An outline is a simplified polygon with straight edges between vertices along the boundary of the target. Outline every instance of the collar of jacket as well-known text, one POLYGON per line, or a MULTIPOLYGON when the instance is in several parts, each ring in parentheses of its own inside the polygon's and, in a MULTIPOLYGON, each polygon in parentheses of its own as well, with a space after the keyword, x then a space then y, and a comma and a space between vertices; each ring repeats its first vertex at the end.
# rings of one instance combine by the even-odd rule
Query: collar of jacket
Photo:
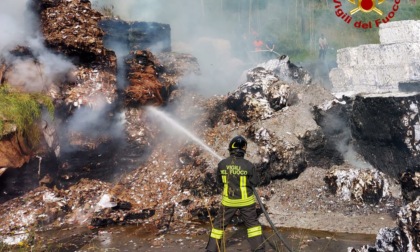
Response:
POLYGON ((234 150, 230 152, 231 157, 232 156, 239 157, 244 157, 245 155, 245 151, 238 149, 236 150, 234 150))

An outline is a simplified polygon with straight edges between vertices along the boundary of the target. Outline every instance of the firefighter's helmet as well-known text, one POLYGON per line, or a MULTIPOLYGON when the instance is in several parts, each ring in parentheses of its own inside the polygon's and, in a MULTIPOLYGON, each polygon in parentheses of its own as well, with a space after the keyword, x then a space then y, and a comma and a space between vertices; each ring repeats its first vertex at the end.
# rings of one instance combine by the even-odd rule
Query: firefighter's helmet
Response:
POLYGON ((228 150, 231 151, 233 151, 239 149, 245 151, 246 151, 247 146, 247 142, 245 138, 239 135, 235 137, 230 141, 228 150))

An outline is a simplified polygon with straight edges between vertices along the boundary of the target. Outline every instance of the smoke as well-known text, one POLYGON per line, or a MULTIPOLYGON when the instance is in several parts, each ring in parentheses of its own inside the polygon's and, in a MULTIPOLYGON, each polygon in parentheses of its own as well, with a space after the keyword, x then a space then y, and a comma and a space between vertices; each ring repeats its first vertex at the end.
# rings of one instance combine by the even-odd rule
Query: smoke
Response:
POLYGON ((198 59, 201 71, 201 76, 189 76, 180 83, 181 86, 186 86, 192 88, 197 88, 205 96, 207 96, 226 93, 235 89, 240 84, 239 82, 241 74, 246 68, 245 64, 241 59, 237 58, 232 55, 232 47, 229 41, 221 38, 204 37, 200 37, 190 43, 192 49, 190 53, 198 59), (198 82, 200 86, 196 87, 198 82))
POLYGON ((68 123, 68 130, 81 133, 92 138, 100 137, 104 135, 107 136, 111 136, 115 138, 118 138, 122 136, 122 132, 123 126, 125 122, 125 117, 123 112, 115 113, 114 107, 107 102, 105 98, 101 96, 93 97, 95 104, 93 107, 81 107, 76 110, 70 119, 68 123))
POLYGON ((123 89, 127 87, 128 81, 127 83, 127 78, 125 77, 126 71, 126 64, 124 64, 125 57, 129 54, 129 50, 128 46, 124 43, 116 41, 112 41, 105 44, 104 45, 105 47, 110 49, 114 51, 116 55, 118 64, 117 65, 117 82, 118 88, 123 89))
POLYGON ((11 68, 6 77, 10 85, 17 85, 31 92, 39 92, 47 88, 55 82, 64 78, 74 67, 72 63, 68 61, 62 56, 53 53, 43 46, 43 38, 39 30, 37 29, 39 21, 34 13, 30 10, 30 0, 21 1, 5 0, 0 1, 0 33, 2 37, 0 41, 0 56, 11 68), (34 58, 21 58, 13 55, 9 52, 18 46, 23 46, 29 48, 34 58))
POLYGON ((209 5, 207 1, 185 0, 176 1, 154 0, 128 0, 124 1, 110 0, 103 1, 93 0, 92 5, 99 10, 106 8, 111 8, 115 16, 119 16, 122 20, 129 21, 136 21, 157 22, 171 25, 171 30, 172 50, 176 52, 187 53, 197 57, 201 70, 201 76, 191 76, 179 84, 184 85, 195 89, 203 95, 208 96, 216 94, 224 94, 230 91, 236 87, 241 72, 249 67, 248 62, 237 56, 243 53, 244 48, 237 47, 237 42, 241 35, 235 23, 230 20, 233 17, 226 13, 216 4, 209 5), (218 9, 210 9, 216 7, 218 9))
POLYGON ((364 160, 363 156, 358 153, 355 149, 352 140, 352 135, 350 126, 346 120, 344 115, 336 114, 326 114, 321 124, 324 132, 333 142, 336 149, 343 157, 345 162, 351 165, 356 168, 363 169, 372 168, 371 164, 364 160))
POLYGON ((260 63, 277 57, 276 53, 264 52, 255 53, 253 42, 256 38, 261 38, 264 42, 271 41, 275 44, 274 52, 289 55, 292 62, 301 62, 298 64, 308 66, 313 74, 320 75, 324 80, 328 80, 328 72, 334 64, 318 64, 318 39, 321 33, 325 34, 331 47, 327 54, 328 61, 335 61, 335 49, 340 48, 339 44, 347 46, 365 42, 368 36, 336 16, 334 5, 331 1, 277 0, 219 0, 179 0, 175 1, 161 0, 92 0, 93 6, 100 11, 106 9, 114 15, 126 21, 160 22, 171 25, 172 50, 178 52, 190 53, 198 59, 202 72, 201 76, 186 78, 182 85, 198 88, 202 95, 225 94, 238 87, 239 78, 242 72, 255 66, 260 63))
POLYGON ((13 56, 9 54, 4 56, 6 63, 11 65, 11 71, 9 71, 6 77, 10 84, 22 87, 29 92, 40 92, 47 88, 57 81, 63 80, 65 78, 69 77, 70 71, 74 69, 73 64, 60 55, 54 54, 46 49, 43 45, 41 37, 35 37, 31 38, 26 38, 23 45, 28 46, 36 60, 29 58, 22 58, 13 56))
POLYGON ((25 18, 26 1, 2 0, 0 3, 0 32, 2 36, 0 40, 0 53, 3 53, 7 50, 13 49, 16 45, 21 44, 25 41, 26 36, 29 27, 26 25, 25 18))
POLYGON ((351 129, 347 126, 341 125, 344 129, 342 132, 341 136, 335 143, 337 149, 342 155, 345 161, 346 162, 356 168, 363 169, 365 169, 372 168, 371 164, 364 160, 363 156, 362 156, 356 151, 352 142, 351 129))

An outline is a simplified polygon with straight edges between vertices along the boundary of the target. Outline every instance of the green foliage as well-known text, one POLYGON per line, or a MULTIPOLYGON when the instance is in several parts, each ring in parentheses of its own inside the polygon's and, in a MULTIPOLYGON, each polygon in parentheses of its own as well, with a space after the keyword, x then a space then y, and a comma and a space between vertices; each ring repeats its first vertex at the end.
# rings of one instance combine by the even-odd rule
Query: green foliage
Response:
POLYGON ((279 36, 277 37, 275 45, 276 51, 281 52, 281 54, 285 54, 293 57, 293 61, 300 61, 305 59, 306 58, 311 57, 311 52, 309 47, 304 43, 303 39, 295 39, 299 36, 298 35, 291 33, 291 35, 289 36, 279 36))
MULTIPOLYGON (((340 0, 342 6, 335 8, 336 4, 332 1, 281 0, 267 0, 263 8, 250 8, 242 5, 243 15, 242 21, 257 31, 264 41, 268 38, 274 38, 273 41, 276 45, 276 51, 281 54, 286 54, 294 61, 312 60, 317 58, 318 54, 318 40, 321 33, 325 34, 332 52, 341 48, 358 46, 362 44, 379 44, 379 38, 378 28, 375 24, 375 20, 380 19, 386 19, 386 15, 391 12, 395 1, 387 1, 382 4, 377 6, 384 14, 380 16, 375 12, 365 13, 361 11, 354 14, 350 23, 346 23, 342 18, 336 15, 336 10, 341 8, 347 15, 356 6, 345 0, 340 0), (368 29, 357 28, 353 25, 357 20, 366 23, 370 21, 372 28, 368 29)), ((391 21, 406 20, 418 20, 420 17, 420 3, 413 5, 405 1, 401 1, 399 7, 391 21)), ((330 53, 330 57, 334 56, 330 53)))
POLYGON ((394 21, 399 20, 419 20, 420 16, 420 3, 415 4, 417 5, 400 5, 398 12, 395 16, 394 21))
POLYGON ((49 97, 38 93, 28 93, 20 92, 7 85, 0 86, 0 140, 6 129, 6 125, 16 125, 17 133, 25 138, 28 142, 28 144, 33 145, 39 141, 40 131, 37 123, 41 117, 41 113, 43 106, 47 109, 50 115, 53 117, 54 111, 53 103, 49 97))

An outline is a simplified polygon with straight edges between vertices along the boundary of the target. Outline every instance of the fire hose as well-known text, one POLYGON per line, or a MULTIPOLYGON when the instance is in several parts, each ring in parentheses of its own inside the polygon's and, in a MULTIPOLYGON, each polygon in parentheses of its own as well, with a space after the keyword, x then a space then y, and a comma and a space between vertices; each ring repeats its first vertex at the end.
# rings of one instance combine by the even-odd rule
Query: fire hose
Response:
POLYGON ((265 216, 271 227, 277 236, 283 244, 287 249, 288 251, 293 252, 293 251, 287 244, 282 237, 280 233, 277 229, 269 216, 269 215, 262 203, 261 199, 258 194, 255 188, 256 187, 252 187, 254 194, 265 216))

